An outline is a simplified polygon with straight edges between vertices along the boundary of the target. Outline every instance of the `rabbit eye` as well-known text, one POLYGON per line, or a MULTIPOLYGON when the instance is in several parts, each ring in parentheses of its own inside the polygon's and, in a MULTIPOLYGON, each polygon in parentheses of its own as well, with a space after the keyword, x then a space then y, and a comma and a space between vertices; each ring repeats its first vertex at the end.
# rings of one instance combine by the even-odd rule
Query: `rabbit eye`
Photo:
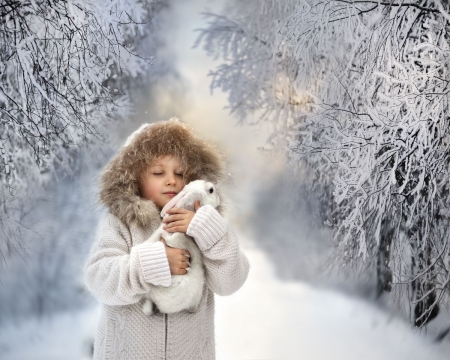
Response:
POLYGON ((213 188, 210 188, 209 191, 211 194, 215 191, 214 190, 213 188))

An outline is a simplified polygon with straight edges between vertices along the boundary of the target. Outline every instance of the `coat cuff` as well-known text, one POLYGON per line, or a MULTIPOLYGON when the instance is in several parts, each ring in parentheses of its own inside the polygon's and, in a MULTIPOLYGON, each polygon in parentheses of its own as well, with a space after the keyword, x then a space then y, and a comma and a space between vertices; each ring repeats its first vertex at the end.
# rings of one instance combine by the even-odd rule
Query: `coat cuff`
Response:
POLYGON ((151 243, 145 242, 136 246, 144 279, 148 283, 167 287, 171 285, 171 275, 168 260, 163 242, 159 241, 155 243, 151 243))
POLYGON ((205 205, 199 208, 190 223, 187 230, 186 234, 194 238, 200 250, 204 251, 209 249, 223 237, 227 231, 228 227, 227 223, 217 211, 210 205, 205 205))

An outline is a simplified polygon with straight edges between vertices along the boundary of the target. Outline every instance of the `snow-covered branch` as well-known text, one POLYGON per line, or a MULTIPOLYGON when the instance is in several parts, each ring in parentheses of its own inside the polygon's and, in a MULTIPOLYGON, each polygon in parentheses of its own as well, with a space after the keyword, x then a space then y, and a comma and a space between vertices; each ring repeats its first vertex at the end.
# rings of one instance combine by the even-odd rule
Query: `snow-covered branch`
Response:
POLYGON ((333 197, 328 203, 333 209, 329 222, 335 229, 335 236, 342 262, 358 264, 361 270, 372 267, 378 271, 379 290, 401 289, 409 280, 412 288, 410 302, 416 307, 413 319, 418 327, 435 315, 438 302, 448 302, 449 250, 449 197, 450 123, 449 104, 450 78, 449 5, 442 2, 429 0, 401 2, 339 0, 335 1, 302 0, 294 2, 269 0, 261 2, 236 2, 223 21, 240 24, 225 31, 213 24, 203 32, 207 51, 223 56, 226 68, 213 72, 213 86, 228 91, 231 109, 242 117, 257 109, 265 109, 265 120, 274 123, 278 140, 286 142, 288 155, 294 164, 311 167, 315 174, 329 174, 315 179, 333 188, 333 197), (264 44, 254 39, 264 39, 264 44), (227 79, 232 75, 234 83, 227 79))
POLYGON ((118 76, 137 76, 145 73, 152 59, 138 55, 130 39, 144 31, 140 24, 149 21, 152 8, 137 0, 97 1, 76 0, 72 1, 11 1, 5 0, 1 3, 0 38, 0 182, 4 191, 17 194, 24 190, 30 182, 42 182, 41 173, 52 172, 55 166, 63 167, 69 165, 71 155, 82 143, 102 137, 102 126, 119 111, 128 106, 128 100, 120 89, 112 88, 109 80, 118 76))

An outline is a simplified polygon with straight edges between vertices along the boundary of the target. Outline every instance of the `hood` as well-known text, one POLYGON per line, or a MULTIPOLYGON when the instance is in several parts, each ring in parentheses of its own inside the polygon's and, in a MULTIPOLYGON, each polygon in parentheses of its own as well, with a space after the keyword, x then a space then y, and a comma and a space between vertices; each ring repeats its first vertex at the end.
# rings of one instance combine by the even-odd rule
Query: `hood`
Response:
POLYGON ((138 179, 141 175, 152 163, 157 158, 164 155, 173 155, 179 158, 184 170, 184 179, 186 184, 193 180, 202 179, 216 184, 224 179, 224 157, 214 145, 198 137, 190 126, 179 121, 175 116, 171 119, 143 125, 129 137, 124 145, 105 167, 101 175, 100 184, 99 201, 124 223, 129 225, 133 224, 145 226, 155 219, 160 219, 160 212, 152 201, 139 197, 138 179))

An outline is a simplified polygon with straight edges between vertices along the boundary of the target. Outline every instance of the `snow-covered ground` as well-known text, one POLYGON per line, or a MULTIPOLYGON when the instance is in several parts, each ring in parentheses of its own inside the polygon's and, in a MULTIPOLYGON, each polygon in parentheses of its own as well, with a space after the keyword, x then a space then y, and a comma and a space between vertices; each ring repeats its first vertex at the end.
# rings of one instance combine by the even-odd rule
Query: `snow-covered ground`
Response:
MULTIPOLYGON (((274 269, 266 255, 241 235, 242 246, 251 263, 251 270, 247 282, 237 293, 227 297, 216 297, 216 347, 218 360, 241 359, 251 359, 360 360, 402 360, 441 360, 448 359, 449 346, 445 344, 433 344, 422 335, 414 332, 402 321, 365 302, 325 289, 319 289, 305 283, 295 282, 281 282, 274 275, 274 269)), ((98 308, 94 307, 77 313, 58 315, 53 320, 37 321, 32 319, 19 327, 11 326, 0 328, 0 359, 11 360, 41 360, 66 359, 83 360, 91 358, 89 353, 98 318, 98 308)))
POLYGON ((56 315, 50 319, 39 320, 34 318, 23 322, 19 325, 13 324, 0 328, 0 359, 5 360, 84 360, 91 359, 91 355, 92 338, 98 322, 99 308, 94 307, 81 311, 56 315))
POLYGON ((274 269, 265 254, 248 242, 246 252, 252 265, 248 280, 238 292, 229 297, 216 297, 217 308, 216 323, 217 359, 294 359, 317 360, 376 360, 425 359, 429 360, 448 359, 450 349, 447 344, 437 345, 424 338, 421 334, 416 333, 403 321, 359 299, 352 298, 331 290, 316 288, 306 283, 296 282, 281 282, 274 275, 274 269))

